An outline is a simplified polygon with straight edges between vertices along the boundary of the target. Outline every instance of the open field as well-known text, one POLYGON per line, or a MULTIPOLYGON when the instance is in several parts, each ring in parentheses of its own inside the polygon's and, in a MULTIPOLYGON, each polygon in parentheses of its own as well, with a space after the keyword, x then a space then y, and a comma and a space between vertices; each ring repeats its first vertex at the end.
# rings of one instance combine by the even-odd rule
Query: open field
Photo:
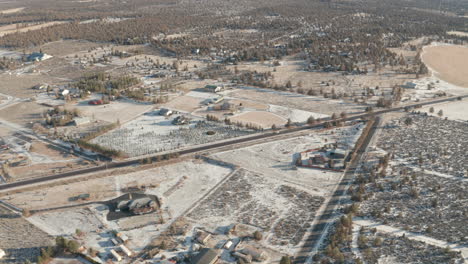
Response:
POLYGON ((48 108, 38 104, 35 102, 21 102, 5 108, 0 111, 0 118, 13 123, 23 126, 31 126, 31 124, 35 122, 42 121, 42 113, 48 108))
POLYGON ((420 110, 421 111, 433 116, 437 116, 437 114, 441 109, 443 112, 443 117, 452 120, 466 122, 468 119, 468 103, 467 99, 462 101, 454 102, 443 104, 434 105, 432 106, 434 109, 434 113, 430 113, 430 111, 429 111, 431 107, 425 107, 420 110))
POLYGON ((27 25, 21 24, 14 24, 0 27, 0 37, 13 33, 18 32, 26 32, 34 30, 36 30, 47 27, 60 24, 66 23, 68 22, 60 21, 56 21, 52 22, 49 22, 37 24, 30 25, 26 24, 27 25))
POLYGON ((279 116, 275 114, 267 112, 247 112, 235 116, 229 119, 233 121, 238 121, 244 123, 244 124, 248 124, 248 123, 257 125, 263 128, 269 128, 273 125, 277 126, 278 127, 282 126, 286 123, 286 119, 279 116))
POLYGON ((95 120, 100 120, 112 123, 119 121, 122 124, 130 121, 153 108, 151 104, 146 103, 142 103, 131 100, 121 100, 113 101, 109 104, 99 105, 89 105, 88 103, 90 99, 80 101, 74 104, 67 104, 67 107, 72 108, 76 108, 84 115, 94 119, 95 120))
POLYGON ((270 104, 317 113, 327 115, 334 113, 338 114, 344 111, 350 113, 363 111, 365 107, 348 102, 345 102, 341 100, 332 100, 314 96, 310 96, 287 92, 280 92, 272 90, 253 88, 249 88, 245 87, 245 88, 238 89, 226 92, 227 96, 240 99, 251 100, 266 104, 270 104))
POLYGON ((468 47, 449 45, 438 45, 436 46, 429 46, 425 47, 422 57, 424 61, 437 77, 450 83, 463 87, 468 88, 468 67, 466 67, 466 62, 468 59, 468 47))

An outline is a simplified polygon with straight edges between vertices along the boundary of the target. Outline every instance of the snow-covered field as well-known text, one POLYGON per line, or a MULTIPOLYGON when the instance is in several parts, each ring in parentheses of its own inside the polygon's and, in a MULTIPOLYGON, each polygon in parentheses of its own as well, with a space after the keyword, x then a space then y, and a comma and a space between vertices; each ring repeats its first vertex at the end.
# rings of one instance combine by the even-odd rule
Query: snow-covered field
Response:
POLYGON ((468 99, 465 99, 461 101, 452 102, 425 107, 421 109, 418 109, 418 111, 425 112, 433 116, 437 116, 437 113, 441 110, 443 111, 443 115, 442 118, 446 117, 451 120, 460 121, 464 122, 468 120, 468 99), (433 113, 430 113, 430 108, 433 107, 434 111, 433 113))

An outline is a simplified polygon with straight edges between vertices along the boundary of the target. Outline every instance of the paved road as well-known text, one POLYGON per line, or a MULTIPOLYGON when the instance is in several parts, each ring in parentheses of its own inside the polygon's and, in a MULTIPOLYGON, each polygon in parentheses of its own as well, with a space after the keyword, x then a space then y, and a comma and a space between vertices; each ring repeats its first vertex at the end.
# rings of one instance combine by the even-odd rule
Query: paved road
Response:
POLYGON ((322 214, 317 222, 313 227, 311 232, 306 239, 304 244, 297 255, 294 261, 295 264, 301 264, 306 263, 309 256, 313 252, 327 228, 336 217, 337 209, 340 205, 341 198, 346 195, 346 193, 348 186, 352 181, 357 167, 362 156, 365 152, 380 123, 380 117, 376 117, 375 122, 372 127, 360 148, 356 152, 357 154, 355 158, 349 166, 339 185, 336 189, 322 214))
MULTIPOLYGON (((111 162, 104 165, 73 171, 32 179, 5 184, 0 185, 0 191, 8 190, 9 189, 44 182, 70 177, 76 176, 87 173, 102 171, 108 169, 125 167, 138 165, 141 160, 126 160, 128 161, 111 162)), ((256 140, 263 139, 279 135, 292 134, 301 131, 321 127, 323 127, 327 120, 313 125, 306 125, 289 129, 284 129, 273 132, 262 133, 251 136, 218 143, 214 143, 209 145, 192 148, 174 152, 182 155, 193 154, 221 147, 229 146, 256 140)), ((447 98, 439 99, 425 102, 417 103, 381 110, 368 113, 364 113, 351 116, 337 120, 344 121, 351 121, 363 118, 368 118, 389 112, 400 111, 408 107, 415 107, 451 101, 456 101, 458 97, 451 97, 447 98)), ((158 154, 151 157, 154 160, 162 155, 158 154)), ((468 95, 458 96, 465 99, 468 95)))

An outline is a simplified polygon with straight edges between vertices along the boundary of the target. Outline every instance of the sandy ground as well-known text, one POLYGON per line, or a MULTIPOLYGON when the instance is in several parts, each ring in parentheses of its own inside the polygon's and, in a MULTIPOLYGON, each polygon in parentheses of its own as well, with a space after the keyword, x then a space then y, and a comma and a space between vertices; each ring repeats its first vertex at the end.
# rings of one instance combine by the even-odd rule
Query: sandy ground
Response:
POLYGON ((196 161, 189 161, 152 169, 111 177, 87 180, 88 181, 67 184, 34 191, 30 191, 11 195, 1 198, 21 207, 38 209, 72 205, 81 203, 79 202, 69 202, 69 198, 88 192, 91 196, 91 201, 101 201, 111 199, 120 195, 120 189, 125 188, 146 185, 157 186, 148 190, 149 193, 157 195, 163 199, 163 203, 172 208, 174 214, 179 213, 186 209, 189 202, 196 198, 195 193, 206 191, 224 176, 230 172, 230 169, 214 165, 200 162, 196 161))
POLYGON ((424 48, 422 56, 423 60, 434 73, 439 78, 455 85, 468 88, 468 47, 449 45, 432 45, 424 48))
MULTIPOLYGON (((60 21, 53 21, 55 22, 50 22, 33 25, 28 26, 24 27, 16 28, 17 24, 13 24, 5 26, 0 27, 0 37, 13 33, 18 32, 25 32, 33 30, 37 30, 42 28, 60 24, 67 23, 68 22, 60 21)), ((24 26, 21 23, 20 26, 24 26)))
POLYGON ((266 112, 262 112, 254 111, 255 112, 250 112, 242 113, 233 117, 230 118, 230 120, 235 121, 239 121, 245 124, 251 123, 262 127, 263 128, 269 128, 273 125, 279 126, 283 126, 286 122, 287 120, 273 113, 266 112))
POLYGON ((327 115, 334 113, 338 114, 344 111, 349 113, 354 112, 359 112, 364 111, 364 107, 351 103, 346 102, 342 100, 334 100, 316 96, 310 96, 287 92, 283 92, 265 89, 246 87, 229 91, 224 94, 230 98, 234 98, 254 101, 265 104, 282 106, 288 108, 301 110, 316 113, 327 115))

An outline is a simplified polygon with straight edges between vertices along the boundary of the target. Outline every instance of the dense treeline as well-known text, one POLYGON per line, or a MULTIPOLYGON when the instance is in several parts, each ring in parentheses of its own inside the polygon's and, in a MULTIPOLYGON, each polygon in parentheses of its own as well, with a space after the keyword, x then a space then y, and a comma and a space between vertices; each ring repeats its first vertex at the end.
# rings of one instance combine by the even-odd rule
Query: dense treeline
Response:
POLYGON ((109 74, 102 72, 84 75, 81 79, 71 85, 71 86, 80 90, 82 94, 87 94, 88 92, 109 93, 109 92, 113 95, 118 95, 124 90, 130 87, 140 83, 139 79, 135 77, 126 75, 118 77, 113 77, 109 74))

